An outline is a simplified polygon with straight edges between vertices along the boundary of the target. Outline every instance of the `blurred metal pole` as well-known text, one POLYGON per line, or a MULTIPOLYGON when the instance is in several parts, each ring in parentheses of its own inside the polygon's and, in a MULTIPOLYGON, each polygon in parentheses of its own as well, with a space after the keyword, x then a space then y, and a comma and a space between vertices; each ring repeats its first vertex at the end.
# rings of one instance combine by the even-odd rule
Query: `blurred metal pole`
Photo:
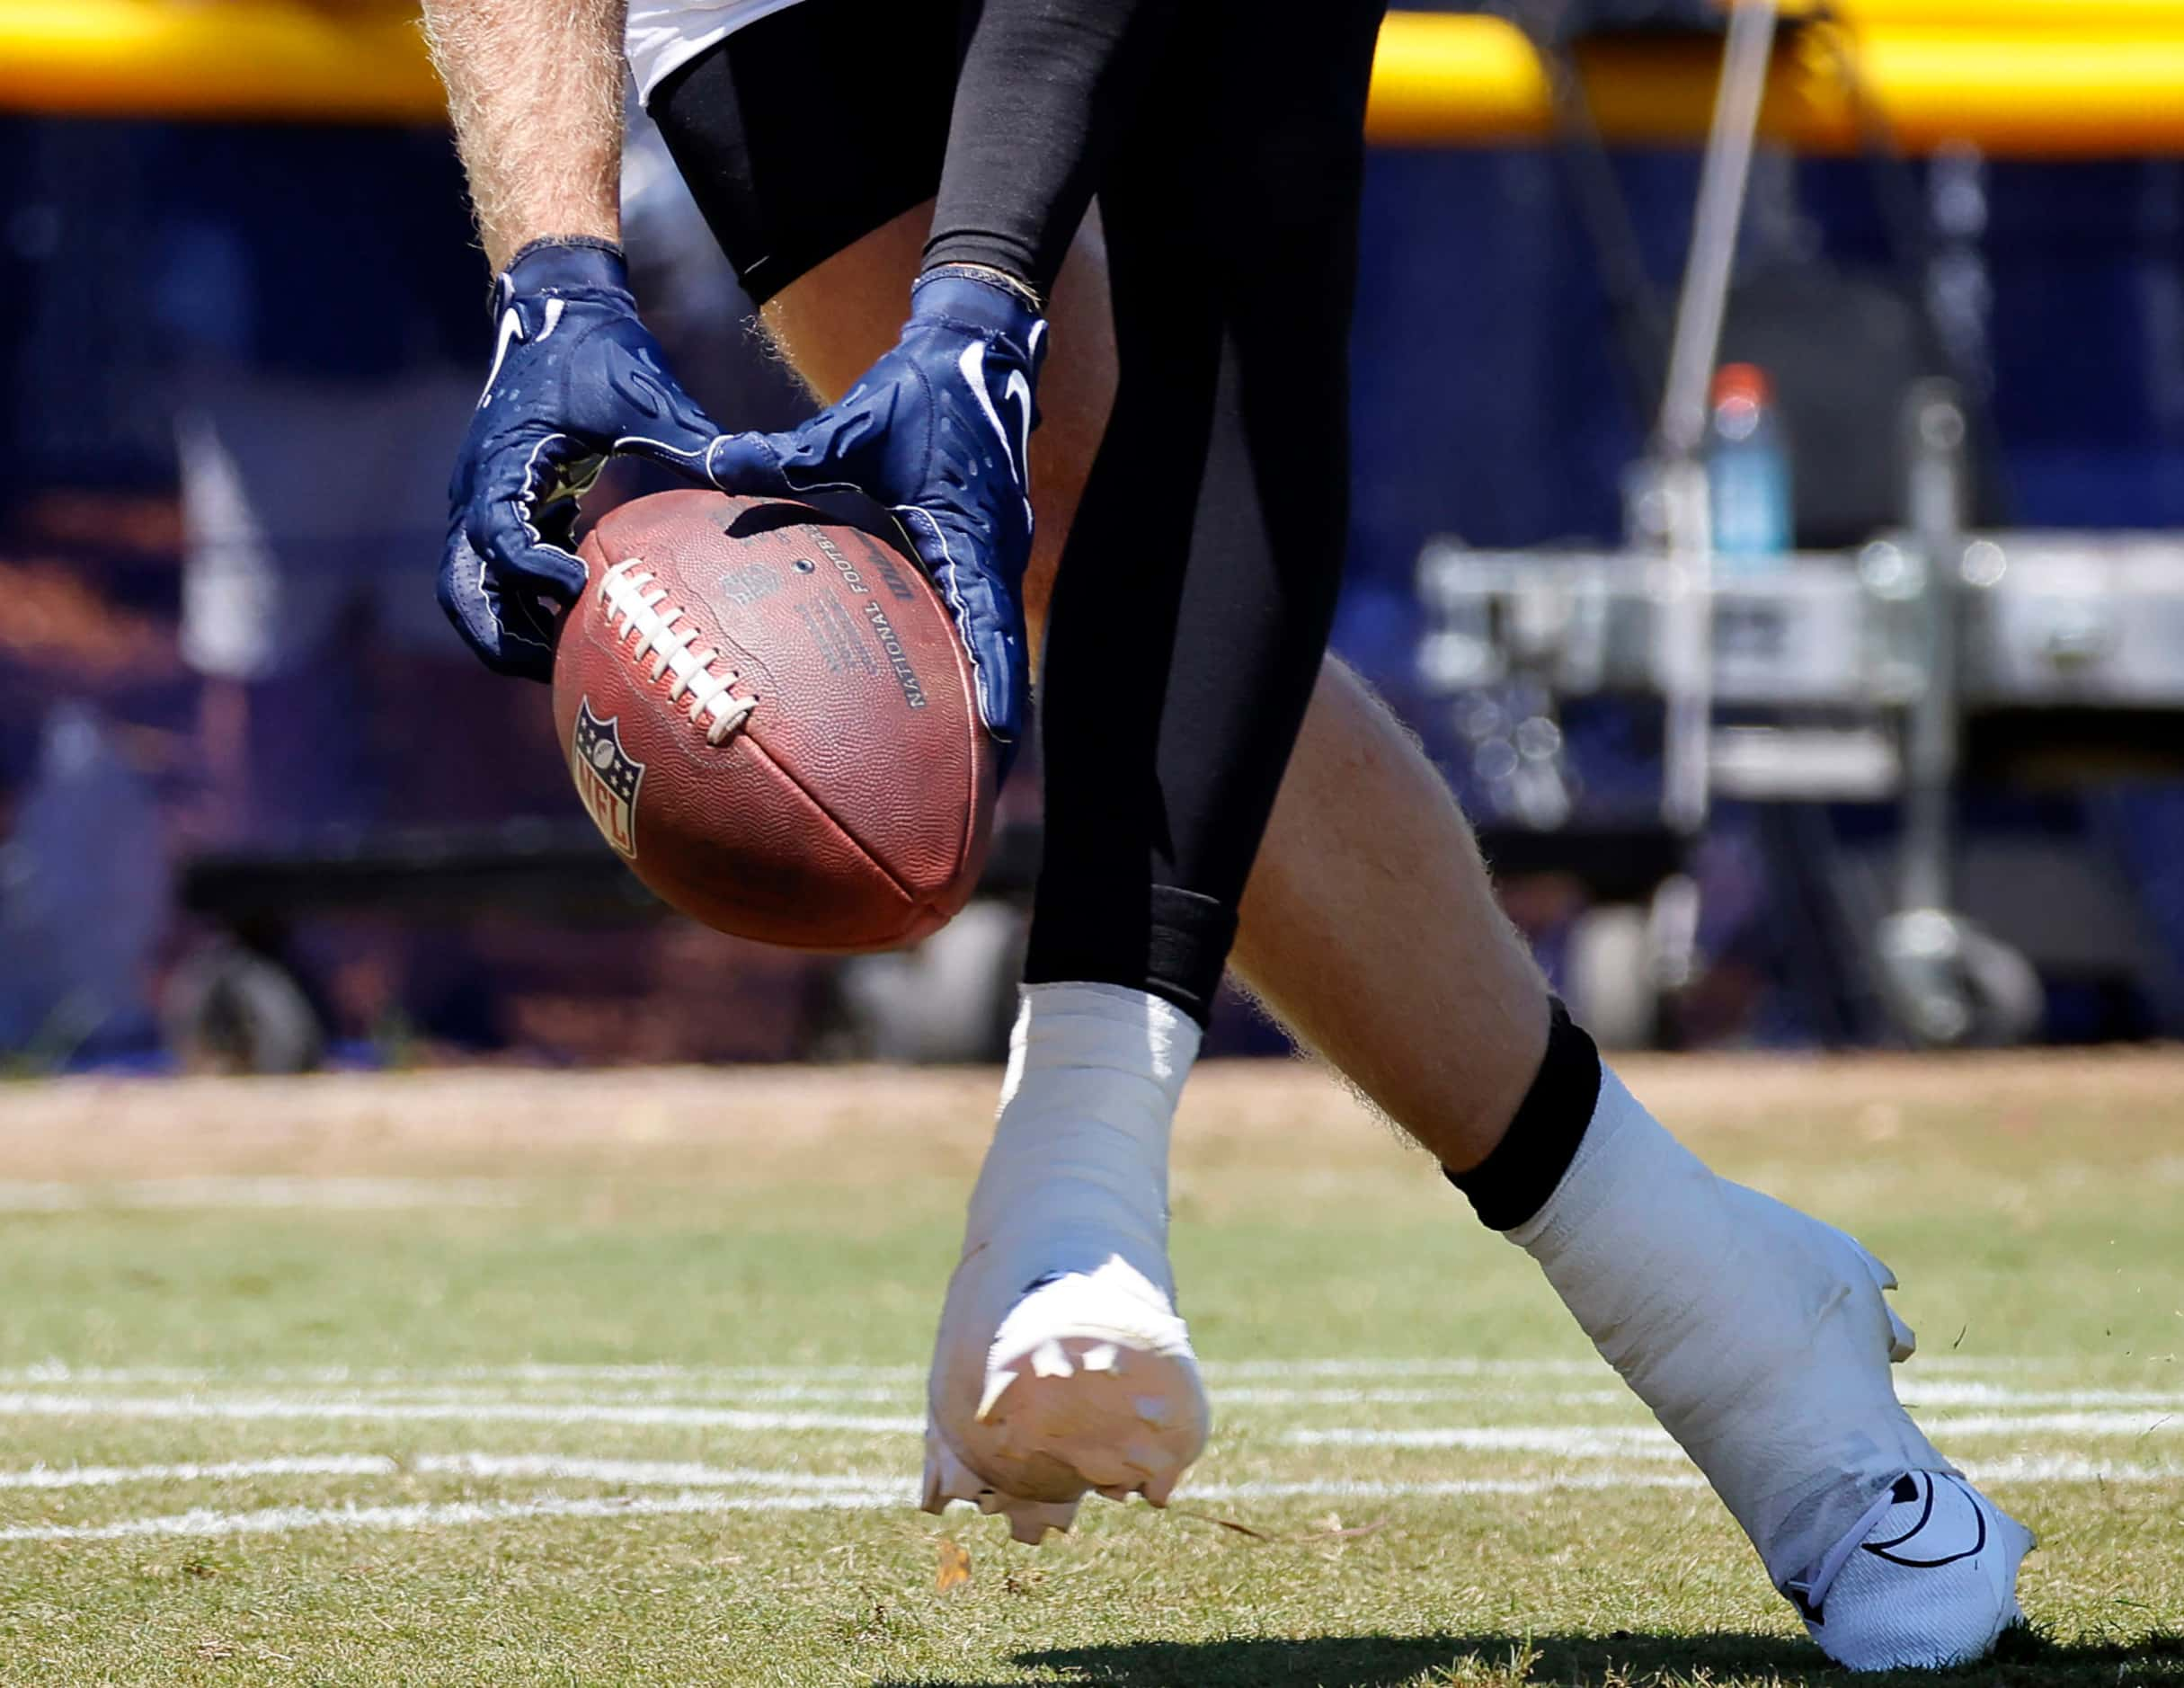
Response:
POLYGON ((1708 405, 1778 20, 1775 0, 1740 0, 1731 11, 1713 120, 1702 170, 1655 447, 1665 510, 1668 558, 1662 652, 1668 703, 1665 734, 1664 820, 1678 832, 1694 833, 1703 825, 1709 804, 1711 698, 1711 538, 1706 476, 1700 457, 1707 423, 1708 405))
POLYGON ((1946 910, 1949 908, 1954 847, 1954 791, 1960 760, 1959 592, 1966 507, 1966 419, 1955 384, 1935 378, 1916 384, 1906 399, 1904 420, 1907 468, 1907 518, 1921 558, 1920 639, 1923 684, 1909 708, 1905 734, 1905 795, 1898 906, 1906 910, 1946 910))

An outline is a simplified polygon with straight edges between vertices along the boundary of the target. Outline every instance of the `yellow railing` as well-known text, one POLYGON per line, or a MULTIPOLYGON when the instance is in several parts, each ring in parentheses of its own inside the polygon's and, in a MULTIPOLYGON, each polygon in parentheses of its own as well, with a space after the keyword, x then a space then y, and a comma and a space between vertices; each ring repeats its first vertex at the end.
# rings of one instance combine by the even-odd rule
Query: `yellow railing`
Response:
MULTIPOLYGON (((0 0, 0 109, 35 111, 395 122, 437 122, 442 108, 410 7, 368 0, 0 0)), ((1874 101, 1901 140, 1916 150, 1963 140, 2003 155, 2071 156, 2184 152, 2184 0, 1838 0, 1874 101)), ((1383 31, 1369 122, 1374 140, 1391 145, 1501 144, 1544 136, 1552 116, 1546 75, 1528 41, 1507 22, 1477 15, 1395 13, 1383 31)), ((1718 54, 1704 40, 1645 39, 1592 44, 1579 52, 1579 69, 1598 123, 1610 138, 1639 142, 1685 141, 1701 133, 1710 105, 1718 54)), ((1770 135, 1813 149, 1842 149, 1855 141, 1854 113, 1825 25, 1795 31, 1778 56, 1764 116, 1770 135)))
POLYGON ((281 0, 0 0, 0 108, 48 112, 424 123, 443 120, 445 108, 415 21, 415 7, 281 0))
MULTIPOLYGON (((1857 143, 1856 108, 1843 74, 1846 47, 1854 49, 1860 83, 1896 138, 1914 151, 1964 141, 2001 155, 2091 156, 2184 151, 2184 6, 2159 0, 2061 0, 2061 8, 2083 5, 2088 14, 2162 12, 2163 28, 2101 34, 2092 27, 1975 31, 1864 19, 1863 13, 1946 10, 1955 0, 1865 0, 1840 8, 1851 22, 1842 32, 1823 24, 1792 31, 1777 55, 1762 117, 1766 134, 1811 150, 1842 150, 1857 143)), ((1382 31, 1369 122, 1375 141, 1395 145, 1491 143, 1541 136, 1551 121, 1548 79, 1526 40, 1508 23, 1477 16, 1398 12, 1382 31)), ((1718 50, 1704 40, 1649 36, 1593 43, 1576 57, 1594 120, 1611 139, 1638 142, 1685 141, 1704 131, 1718 65, 1718 50)))

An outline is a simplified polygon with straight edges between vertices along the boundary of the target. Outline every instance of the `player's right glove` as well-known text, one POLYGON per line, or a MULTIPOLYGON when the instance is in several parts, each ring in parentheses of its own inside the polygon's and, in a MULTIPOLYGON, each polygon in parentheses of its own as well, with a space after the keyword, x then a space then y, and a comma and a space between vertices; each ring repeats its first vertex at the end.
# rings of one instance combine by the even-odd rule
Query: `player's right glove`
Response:
POLYGON ((1017 746, 1030 680, 1021 585, 1029 555, 1033 520, 1029 494, 1028 439, 1036 420, 1033 395, 1043 350, 1045 323, 1023 295, 977 271, 943 265, 921 277, 912 291, 912 312, 897 342, 839 402, 794 431, 733 435, 715 444, 706 464, 715 483, 730 492, 776 496, 859 490, 892 510, 951 609, 973 665, 979 712, 996 742, 1004 776, 1017 746))
POLYGON ((452 477, 449 532, 439 581, 439 600, 466 641, 494 671, 545 681, 551 679, 555 619, 582 591, 588 570, 571 545, 578 502, 612 452, 644 456, 703 480, 707 453, 723 432, 678 386, 652 335, 638 319, 621 253, 608 242, 536 242, 519 253, 496 285, 499 349, 452 477))

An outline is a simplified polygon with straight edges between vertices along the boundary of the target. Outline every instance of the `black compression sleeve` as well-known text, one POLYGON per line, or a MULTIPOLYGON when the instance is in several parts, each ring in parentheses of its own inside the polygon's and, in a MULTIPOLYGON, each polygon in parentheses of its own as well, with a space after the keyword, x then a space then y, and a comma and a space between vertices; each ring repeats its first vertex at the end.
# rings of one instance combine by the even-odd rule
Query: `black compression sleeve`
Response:
POLYGON ((1118 364, 1113 410, 1070 529, 1050 610, 1040 694, 1047 811, 1025 980, 1109 983, 1157 993, 1204 1022, 1227 959, 1244 889, 1311 694, 1335 608, 1348 511, 1348 356, 1363 161, 1363 127, 1381 0, 1318 0, 1307 40, 1275 23, 1263 0, 1189 0, 1140 111, 1098 184, 1118 364))
POLYGON ((1027 280, 1044 298, 1052 286, 1104 168, 1159 53, 1177 0, 965 0, 963 54, 926 262, 985 263, 1027 280))

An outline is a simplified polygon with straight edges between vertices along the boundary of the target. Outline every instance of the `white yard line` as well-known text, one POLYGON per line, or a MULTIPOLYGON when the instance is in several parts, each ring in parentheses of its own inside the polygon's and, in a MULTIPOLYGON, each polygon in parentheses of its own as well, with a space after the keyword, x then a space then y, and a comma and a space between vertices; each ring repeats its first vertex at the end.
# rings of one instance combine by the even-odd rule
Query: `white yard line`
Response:
POLYGON ((1256 1479, 1228 1483, 1185 1484, 1175 1495, 1177 1505, 1298 1497, 1398 1499, 1493 1496, 1535 1496, 1567 1490, 1705 1489, 1705 1479, 1695 1472, 1684 1473, 1578 1473, 1526 1478, 1395 1481, 1367 1479, 1256 1479))
MULTIPOLYGON (((130 1481, 196 1480, 260 1475, 387 1475, 402 1470, 470 1476, 596 1480, 678 1488, 674 1495, 653 1497, 539 1496, 526 1498, 384 1506, 280 1506, 234 1512, 207 1508, 95 1524, 42 1524, 0 1527, 0 1542, 204 1537, 286 1533, 317 1528, 421 1530, 555 1518, 622 1518, 682 1515, 871 1510, 909 1506, 912 1497, 907 1483, 864 1474, 835 1475, 713 1467, 686 1462, 595 1460, 573 1456, 508 1456, 475 1453, 425 1457, 401 1464, 379 1455, 338 1455, 208 1465, 31 1470, 0 1473, 0 1488, 95 1487, 130 1481), (725 1488, 759 1488, 759 1494, 722 1494, 725 1488)), ((1280 1499, 1385 1500, 1498 1496, 1537 1496, 1560 1491, 1702 1490, 1705 1481, 1695 1473, 1604 1473, 1409 1482, 1362 1479, 1247 1480, 1187 1487, 1177 1497, 1184 1505, 1280 1499)), ((2024 1483, 2184 1481, 2184 1467, 2146 1467, 2057 1456, 2010 1459, 1972 1468, 1979 1479, 2024 1483)))
POLYGON ((861 1493, 888 1488, 892 1482, 907 1498, 908 1480, 865 1473, 813 1473, 797 1470, 713 1466, 693 1461, 661 1461, 566 1456, 471 1453, 449 1455, 422 1455, 404 1463, 417 1472, 510 1479, 584 1480, 629 1485, 685 1488, 751 1488, 820 1493, 861 1493))
POLYGON ((194 1509, 185 1513, 89 1524, 34 1524, 0 1528, 0 1541, 97 1541, 146 1537, 190 1538, 277 1533, 317 1528, 419 1530, 550 1518, 619 1518, 679 1515, 878 1509, 907 1505, 910 1497, 899 1488, 809 1495, 786 1494, 746 1496, 701 1492, 642 1498, 540 1497, 521 1500, 429 1503, 390 1506, 277 1507, 242 1512, 194 1509))
MULTIPOLYGON (((788 1385, 922 1383, 927 1372, 922 1364, 686 1364, 669 1363, 593 1364, 517 1363, 499 1365, 410 1368, 300 1364, 226 1369, 161 1366, 85 1366, 56 1355, 26 1367, 0 1368, 0 1381, 18 1383, 201 1383, 402 1384, 517 1381, 546 1383, 591 1381, 675 1383, 743 1381, 788 1385)), ((1364 1359, 1321 1358, 1279 1361, 1206 1362, 1204 1369, 1210 1380, 1262 1380, 1279 1384, 1318 1379, 1372 1379, 1581 1377, 1606 1381, 1612 1374, 1597 1360, 1364 1359)))
POLYGON ((2144 1464, 2094 1459, 2075 1455, 2038 1455, 2016 1454, 1992 1460, 1963 1462, 1964 1469, 1975 1480, 2033 1484, 2108 1483, 2126 1484, 2184 1482, 2184 1464, 2144 1464))
MULTIPOLYGON (((23 1388, 187 1387, 384 1390, 424 1397, 503 1390, 515 1383, 565 1390, 580 1404, 603 1405, 668 1400, 678 1395, 743 1402, 888 1402, 912 1399, 922 1391, 923 1369, 910 1366, 695 1367, 669 1364, 588 1365, 521 1364, 498 1367, 388 1368, 279 1366, 232 1370, 159 1366, 79 1366, 55 1358, 28 1367, 0 1369, 0 1383, 23 1388)), ((1537 1373, 1510 1371, 1462 1382, 1320 1385, 1225 1381, 1235 1377, 1410 1376, 1407 1363, 1327 1361, 1285 1363, 1272 1372, 1254 1364, 1207 1367, 1220 1403, 1228 1406, 1372 1406, 1453 1403, 1506 1394, 1514 1377, 1568 1375, 1561 1362, 1542 1362, 1537 1373)), ((2024 1389, 2000 1382, 1951 1381, 1913 1374, 1902 1386, 1914 1410, 1956 1406, 2061 1408, 2133 1408, 2184 1412, 2184 1391, 2117 1389, 2024 1389)), ((1583 1371, 1601 1375, 1602 1387, 1523 1393, 1527 1404, 1565 1407, 1602 1405, 1629 1399, 1600 1368, 1587 1364, 1583 1371)))
MULTIPOLYGON (((1183 1486, 1176 1495, 1179 1503, 1293 1497, 1402 1499, 1495 1495, 1528 1496, 1570 1490, 1705 1489, 1706 1480, 1697 1473, 1588 1472, 1521 1478, 1428 1480, 1329 1479, 1259 1480, 1183 1486)), ((2184 1465, 2143 1465, 2060 1455, 2015 1457, 1965 1464, 1974 1480, 2029 1484, 2123 1483, 2184 1483, 2184 1465)))
POLYGON ((50 1490, 123 1486, 146 1483, 230 1481, 281 1476, 382 1476, 397 1474, 402 1468, 395 1460, 383 1455, 338 1454, 332 1455, 280 1457, 202 1463, 155 1464, 127 1467, 35 1466, 0 1472, 0 1490, 50 1490))
MULTIPOLYGON (((1576 1458, 1679 1458, 1681 1453, 1664 1431, 1647 1426, 1362 1426, 1303 1427, 1286 1432, 1282 1439, 1292 1445, 1363 1446, 1550 1453, 1576 1458)), ((2113 1437, 2184 1433, 2184 1413, 2149 1411, 2064 1411, 1944 1416, 1929 1420, 1924 1428, 1938 1439, 2059 1434, 2113 1437)))
POLYGON ((238 1209, 377 1211, 430 1207, 507 1207, 518 1204, 521 1193, 506 1182, 486 1179, 437 1180, 384 1177, 229 1177, 198 1176, 111 1183, 0 1182, 0 1213, 54 1213, 108 1209, 238 1209))
POLYGON ((1977 1414, 1934 1417, 1922 1426, 1933 1437, 2016 1435, 2044 1433, 2109 1437, 2184 1435, 2184 1411, 2071 1411, 1977 1414))
POLYGON ((1550 1454, 1580 1459, 1682 1460, 1682 1452, 1665 1432, 1651 1426, 1555 1426, 1521 1425, 1514 1426, 1451 1426, 1401 1428, 1373 1426, 1340 1426, 1296 1429, 1281 1438, 1292 1446, 1390 1447, 1550 1454))
POLYGON ((1906 1378, 1900 1384, 1900 1393, 1913 1412, 1934 1407, 1987 1406, 2008 1408, 2138 1408, 2184 1411, 2184 1391, 2116 1389, 2022 1390, 2002 1384, 1973 1382, 1954 1383, 1906 1378))
POLYGON ((809 1413, 758 1412, 713 1407, 514 1401, 510 1400, 427 1401, 333 1400, 270 1397, 116 1397, 19 1391, 0 1394, 0 1416, 84 1417, 185 1420, 254 1420, 518 1422, 548 1424, 608 1423, 620 1425, 704 1427, 752 1431, 824 1431, 883 1435, 921 1435, 923 1417, 809 1413))
POLYGON ((727 1387, 795 1390, 862 1390, 879 1396, 920 1387, 925 1369, 912 1366, 691 1367, 675 1364, 456 1366, 435 1368, 281 1365, 226 1369, 196 1367, 77 1365, 55 1356, 25 1367, 0 1368, 0 1384, 58 1386, 167 1384, 240 1387, 289 1385, 301 1387, 503 1388, 512 1383, 565 1387, 595 1382, 698 1388, 727 1387))
POLYGON ((277 1457, 216 1462, 93 1467, 35 1466, 0 1472, 0 1490, 57 1490, 145 1484, 236 1481, 281 1476, 446 1476, 519 1480, 586 1480, 635 1487, 740 1488, 821 1493, 869 1491, 893 1480, 883 1475, 813 1473, 798 1470, 711 1466, 699 1462, 605 1459, 579 1456, 466 1453, 453 1454, 415 1454, 398 1459, 382 1454, 343 1453, 277 1457))

